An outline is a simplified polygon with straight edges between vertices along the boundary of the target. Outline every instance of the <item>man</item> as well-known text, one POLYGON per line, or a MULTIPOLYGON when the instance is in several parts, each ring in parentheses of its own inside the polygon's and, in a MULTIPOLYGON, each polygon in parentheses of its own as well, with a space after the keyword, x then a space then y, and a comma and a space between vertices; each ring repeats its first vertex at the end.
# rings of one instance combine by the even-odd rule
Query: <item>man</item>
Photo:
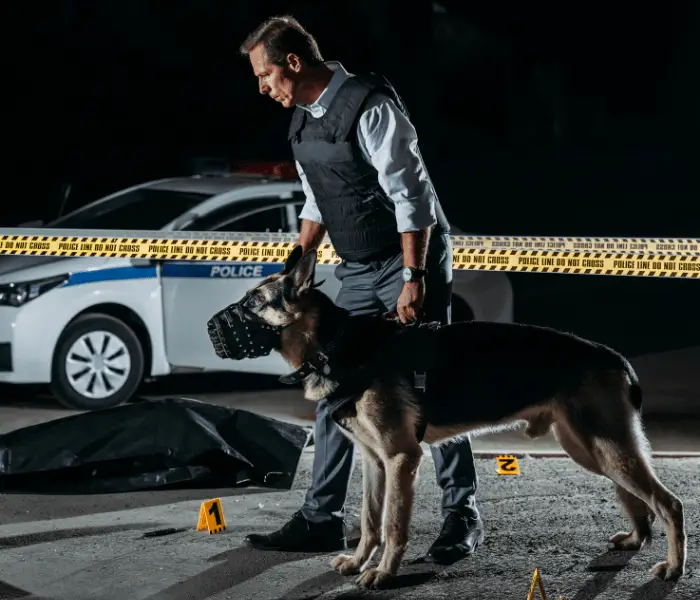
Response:
MULTIPOLYGON (((275 17, 260 25, 241 46, 241 53, 249 58, 261 92, 288 108, 295 107, 288 135, 307 200, 301 214, 300 245, 306 250, 317 248, 326 232, 342 262, 334 271, 342 286, 335 303, 355 314, 397 312, 403 323, 422 317, 447 323, 450 319, 452 268, 452 247, 447 223, 418 150, 416 132, 396 91, 386 79, 375 75, 352 76, 337 62, 324 62, 314 38, 292 17, 275 17)), ((328 552, 346 548, 344 506, 354 462, 354 446, 334 422, 324 402, 317 403, 312 483, 303 506, 281 529, 268 535, 251 534, 245 540, 257 548, 328 552)), ((466 440, 431 448, 439 484, 443 491, 442 510, 444 522, 440 535, 425 555, 428 561, 449 564, 475 551, 484 538, 483 526, 474 502, 477 480, 470 442, 466 440)))

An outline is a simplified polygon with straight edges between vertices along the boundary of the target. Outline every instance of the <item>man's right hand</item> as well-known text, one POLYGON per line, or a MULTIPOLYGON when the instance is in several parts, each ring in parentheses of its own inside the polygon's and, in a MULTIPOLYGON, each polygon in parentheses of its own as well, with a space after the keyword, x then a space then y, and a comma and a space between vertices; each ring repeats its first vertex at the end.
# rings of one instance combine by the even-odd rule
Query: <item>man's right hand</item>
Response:
POLYGON ((426 286, 424 279, 419 281, 409 282, 405 283, 397 303, 397 312, 400 319, 403 324, 413 323, 419 319, 425 298, 426 286))

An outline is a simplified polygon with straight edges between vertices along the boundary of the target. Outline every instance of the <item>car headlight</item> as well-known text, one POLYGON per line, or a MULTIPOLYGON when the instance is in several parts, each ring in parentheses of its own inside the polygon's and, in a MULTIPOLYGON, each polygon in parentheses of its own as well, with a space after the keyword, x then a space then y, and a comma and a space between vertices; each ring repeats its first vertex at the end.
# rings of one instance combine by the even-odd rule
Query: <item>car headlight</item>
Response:
POLYGON ((12 306, 17 307, 21 306, 43 294, 65 283, 70 278, 69 274, 60 275, 37 280, 6 284, 0 284, 0 306, 12 306))

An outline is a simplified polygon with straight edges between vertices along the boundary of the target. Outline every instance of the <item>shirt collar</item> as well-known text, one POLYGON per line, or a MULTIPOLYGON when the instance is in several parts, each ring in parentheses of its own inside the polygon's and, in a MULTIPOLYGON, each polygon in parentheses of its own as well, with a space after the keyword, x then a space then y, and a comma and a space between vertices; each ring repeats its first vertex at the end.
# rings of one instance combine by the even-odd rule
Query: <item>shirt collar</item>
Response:
POLYGON ((307 111, 313 116, 317 118, 323 116, 330 105, 332 100, 342 85, 351 75, 343 66, 339 61, 328 61, 323 63, 334 72, 327 86, 316 101, 311 104, 305 104, 299 103, 296 105, 307 111))

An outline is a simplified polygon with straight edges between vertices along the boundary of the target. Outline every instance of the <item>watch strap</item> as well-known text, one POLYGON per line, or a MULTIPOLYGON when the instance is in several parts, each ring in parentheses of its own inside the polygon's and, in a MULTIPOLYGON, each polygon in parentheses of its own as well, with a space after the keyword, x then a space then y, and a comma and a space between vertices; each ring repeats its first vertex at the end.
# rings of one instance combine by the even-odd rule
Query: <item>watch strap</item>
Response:
POLYGON ((405 266, 404 269, 410 271, 411 275, 410 281, 417 281, 424 278, 427 274, 427 269, 421 269, 413 267, 405 266))

